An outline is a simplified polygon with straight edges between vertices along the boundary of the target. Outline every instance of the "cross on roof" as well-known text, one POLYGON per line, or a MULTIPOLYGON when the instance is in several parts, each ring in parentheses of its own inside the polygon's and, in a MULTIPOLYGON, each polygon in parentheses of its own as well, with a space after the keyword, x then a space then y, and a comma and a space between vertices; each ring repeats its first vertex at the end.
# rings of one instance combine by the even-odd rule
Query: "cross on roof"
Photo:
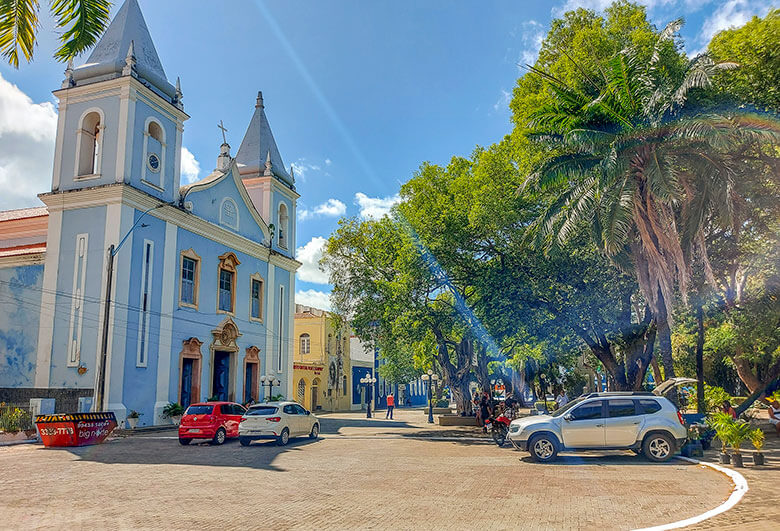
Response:
POLYGON ((225 134, 227 131, 228 130, 224 127, 223 122, 221 119, 218 127, 222 132, 223 138, 223 143, 227 143, 225 134))

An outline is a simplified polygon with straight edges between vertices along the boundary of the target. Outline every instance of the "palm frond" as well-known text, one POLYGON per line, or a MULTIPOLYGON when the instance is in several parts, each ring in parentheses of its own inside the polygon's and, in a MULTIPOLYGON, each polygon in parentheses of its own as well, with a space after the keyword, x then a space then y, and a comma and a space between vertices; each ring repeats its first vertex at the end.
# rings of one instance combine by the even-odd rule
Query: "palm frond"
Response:
POLYGON ((39 24, 38 14, 39 10, 39 2, 35 0, 0 0, 0 54, 14 68, 19 68, 19 58, 20 52, 27 62, 31 61, 33 57, 37 31, 39 24))
POLYGON ((650 63, 651 67, 659 61, 661 48, 666 41, 673 40, 685 22, 683 18, 679 18, 668 23, 664 29, 661 32, 658 37, 651 56, 650 63))
POLYGON ((52 12, 56 20, 57 27, 64 30, 60 38, 62 44, 54 54, 55 58, 63 62, 80 54, 94 45, 110 23, 109 13, 112 1, 108 0, 54 0, 52 4, 52 12))

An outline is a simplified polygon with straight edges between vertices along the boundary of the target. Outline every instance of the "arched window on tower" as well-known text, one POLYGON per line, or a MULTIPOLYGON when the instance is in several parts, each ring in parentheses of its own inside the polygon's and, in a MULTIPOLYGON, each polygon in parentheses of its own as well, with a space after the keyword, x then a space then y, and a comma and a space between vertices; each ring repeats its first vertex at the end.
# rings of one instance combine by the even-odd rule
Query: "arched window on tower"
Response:
POLYGON ((279 247, 286 249, 288 246, 287 241, 289 229, 288 226, 289 222, 287 206, 283 203, 279 205, 279 209, 278 224, 279 224, 278 231, 278 243, 279 247))
POLYGON ((77 176, 86 176, 99 174, 100 170, 100 149, 102 142, 101 134, 102 126, 99 112, 89 112, 83 119, 79 131, 79 150, 77 162, 77 176))
POLYGON ((165 145, 165 133, 160 123, 150 117, 147 121, 146 129, 144 133, 144 153, 145 161, 142 176, 143 181, 161 189, 164 185, 165 145))

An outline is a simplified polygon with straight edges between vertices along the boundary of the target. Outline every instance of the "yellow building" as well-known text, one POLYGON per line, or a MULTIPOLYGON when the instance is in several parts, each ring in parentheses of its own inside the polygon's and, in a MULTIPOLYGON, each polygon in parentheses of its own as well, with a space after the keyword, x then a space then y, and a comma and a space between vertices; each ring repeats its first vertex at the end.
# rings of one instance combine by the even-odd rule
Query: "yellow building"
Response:
POLYGON ((345 324, 340 328, 335 316, 323 310, 300 305, 296 305, 294 324, 293 398, 312 411, 349 411, 351 403, 351 369, 349 349, 349 331, 345 324))

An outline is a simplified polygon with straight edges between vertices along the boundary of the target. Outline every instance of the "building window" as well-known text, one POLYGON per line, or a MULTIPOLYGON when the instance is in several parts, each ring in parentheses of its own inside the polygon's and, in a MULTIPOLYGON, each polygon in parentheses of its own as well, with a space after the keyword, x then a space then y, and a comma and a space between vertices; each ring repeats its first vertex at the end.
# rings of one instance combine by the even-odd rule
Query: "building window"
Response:
POLYGON ((303 378, 299 380, 297 390, 297 396, 298 402, 303 403, 304 399, 305 399, 306 383, 304 379, 303 378))
POLYGON ((139 367, 146 367, 148 360, 148 346, 150 333, 149 329, 153 265, 153 242, 149 240, 144 240, 143 248, 141 288, 141 293, 139 307, 139 315, 137 365, 139 367))
POLYGON ((310 335, 306 333, 300 335, 300 353, 303 355, 310 353, 310 335))
POLYGON ((84 295, 86 274, 88 243, 88 234, 79 234, 76 238, 74 257, 74 269, 72 291, 70 323, 68 349, 68 366, 78 366, 80 359, 80 351, 82 332, 84 309, 84 295))
POLYGON ((141 179, 150 186, 161 189, 164 185, 165 154, 166 148, 164 131, 160 123, 153 118, 149 118, 144 133, 144 161, 141 179))
POLYGON ((347 384, 348 386, 347 377, 345 376, 343 376, 343 395, 346 396, 347 396, 347 384))
POLYGON ((250 318, 256 320, 262 320, 262 313, 263 307, 262 303, 263 299, 263 281, 257 274, 251 276, 250 283, 251 287, 250 296, 250 318))
POLYGON ((236 269, 240 262, 239 262, 234 253, 227 253, 220 256, 218 283, 218 302, 217 309, 218 313, 228 313, 233 314, 235 306, 236 278, 236 269))
POLYGON ((222 311, 232 313, 233 311, 233 293, 234 273, 228 270, 220 269, 219 286, 219 309, 222 311))
POLYGON ((198 305, 200 262, 200 257, 191 249, 181 252, 180 268, 179 306, 193 307, 197 309, 198 305))
POLYGON ((77 133, 79 136, 78 141, 77 176, 88 176, 100 174, 100 160, 102 140, 102 128, 100 113, 93 111, 85 115, 77 133))
POLYGON ((288 229, 289 219, 287 207, 283 202, 279 207, 278 224, 278 245, 282 248, 287 249, 288 245, 288 229))

